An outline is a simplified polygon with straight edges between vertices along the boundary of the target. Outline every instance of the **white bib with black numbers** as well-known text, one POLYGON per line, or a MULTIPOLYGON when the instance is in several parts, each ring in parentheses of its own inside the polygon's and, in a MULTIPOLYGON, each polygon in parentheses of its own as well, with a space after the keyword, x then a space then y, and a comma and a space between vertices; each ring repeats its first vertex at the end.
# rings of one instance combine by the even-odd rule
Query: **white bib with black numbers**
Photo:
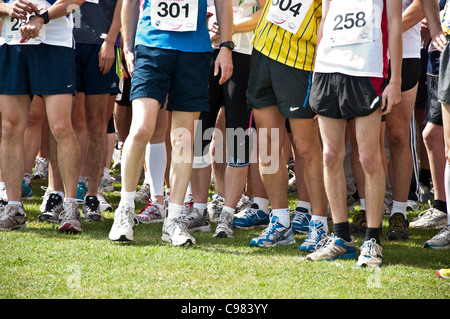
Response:
POLYGON ((300 27, 303 21, 313 2, 313 0, 268 0, 272 1, 269 8, 268 12, 266 16, 266 20, 292 33, 292 34, 296 34, 300 27))
POLYGON ((151 0, 151 22, 152 26, 160 30, 171 31, 196 31, 197 27, 198 5, 198 0, 151 0))
POLYGON ((330 7, 327 16, 324 31, 333 46, 339 46, 363 43, 373 41, 373 29, 374 9, 373 0, 351 0, 337 1, 335 0, 330 2, 330 7))
MULTIPOLYGON (((31 14, 27 14, 27 20, 23 20, 18 18, 8 16, 4 17, 4 29, 5 35, 4 37, 7 44, 12 45, 37 45, 41 43, 45 40, 46 34, 46 27, 47 26, 43 25, 39 32, 39 34, 36 38, 30 39, 22 44, 20 41, 21 38, 20 33, 20 27, 26 24, 29 20, 31 14)), ((34 0, 33 3, 40 9, 45 8, 45 1, 41 0, 34 0)))

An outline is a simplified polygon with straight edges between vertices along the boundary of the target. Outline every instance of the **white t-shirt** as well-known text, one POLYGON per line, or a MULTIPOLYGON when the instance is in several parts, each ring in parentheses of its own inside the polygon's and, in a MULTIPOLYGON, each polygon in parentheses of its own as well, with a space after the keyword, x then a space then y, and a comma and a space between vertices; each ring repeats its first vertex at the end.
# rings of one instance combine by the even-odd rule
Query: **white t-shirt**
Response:
POLYGON ((385 0, 331 0, 329 9, 323 30, 323 36, 317 49, 317 54, 315 68, 315 72, 322 73, 340 73, 352 76, 358 76, 386 78, 388 69, 387 50, 387 17, 385 7, 385 0))
MULTIPOLYGON (((29 41, 25 44, 29 45, 42 43, 50 45, 69 47, 73 47, 73 20, 71 12, 71 9, 76 9, 74 4, 74 7, 68 9, 69 12, 67 16, 63 16, 49 21, 49 23, 44 25, 40 32, 38 39, 29 41)), ((2 33, 0 39, 0 45, 4 44, 5 42, 11 44, 17 44, 17 36, 19 28, 24 22, 24 21, 6 16, 2 17, 3 23, 2 33)), ((34 3, 39 9, 47 9, 53 5, 57 0, 35 0, 34 3)), ((4 3, 14 3, 16 0, 11 1, 5 0, 4 3)))
MULTIPOLYGON (((421 21, 414 26, 407 30, 402 33, 403 45, 403 58, 420 58, 421 42, 421 36, 420 31, 421 21)), ((411 0, 402 0, 402 13, 410 6, 413 1, 411 0)))

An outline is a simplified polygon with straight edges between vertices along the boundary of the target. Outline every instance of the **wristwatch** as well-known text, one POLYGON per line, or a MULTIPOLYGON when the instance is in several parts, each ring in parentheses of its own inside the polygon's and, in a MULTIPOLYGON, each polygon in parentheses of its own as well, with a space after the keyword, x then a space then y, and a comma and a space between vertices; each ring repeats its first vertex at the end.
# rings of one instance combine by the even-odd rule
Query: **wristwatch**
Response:
POLYGON ((44 9, 42 9, 38 11, 35 14, 35 15, 44 19, 44 24, 47 24, 50 20, 48 14, 48 10, 44 9))
POLYGON ((233 50, 235 47, 235 45, 233 41, 225 41, 227 42, 222 42, 219 47, 221 47, 219 48, 225 47, 231 50, 233 50))

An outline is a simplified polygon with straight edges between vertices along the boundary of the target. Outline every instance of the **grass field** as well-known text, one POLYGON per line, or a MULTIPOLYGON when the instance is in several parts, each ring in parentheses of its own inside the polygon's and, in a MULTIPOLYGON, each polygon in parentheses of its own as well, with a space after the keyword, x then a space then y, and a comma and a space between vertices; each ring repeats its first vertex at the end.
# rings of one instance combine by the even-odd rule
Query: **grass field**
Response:
MULTIPOLYGON (((435 275, 437 269, 450 267, 450 250, 424 249, 421 245, 439 231, 410 229, 410 239, 406 241, 383 242, 384 266, 379 270, 355 268, 355 261, 313 262, 305 260, 306 254, 299 251, 298 247, 307 235, 296 235, 297 245, 264 249, 249 247, 248 242, 263 229, 235 230, 235 237, 230 239, 213 238, 211 233, 195 233, 197 244, 191 248, 174 247, 161 241, 161 224, 135 226, 135 240, 130 244, 120 244, 109 241, 108 236, 113 220, 113 213, 105 213, 106 221, 94 223, 83 222, 84 233, 70 234, 59 233, 55 225, 37 222, 43 190, 39 187, 46 184, 46 180, 32 180, 35 200, 24 202, 28 215, 27 229, 19 231, 0 232, 0 299, 75 299, 254 299, 450 299, 450 281, 439 278, 435 275)), ((115 208, 119 201, 120 184, 115 184, 115 190, 105 196, 115 208)), ((290 194, 290 204, 295 207, 296 195, 290 194)), ((410 221, 419 211, 409 211, 408 216, 410 221)), ((361 246, 363 238, 356 238, 357 247, 361 246)), ((384 233, 389 223, 385 217, 384 233)))

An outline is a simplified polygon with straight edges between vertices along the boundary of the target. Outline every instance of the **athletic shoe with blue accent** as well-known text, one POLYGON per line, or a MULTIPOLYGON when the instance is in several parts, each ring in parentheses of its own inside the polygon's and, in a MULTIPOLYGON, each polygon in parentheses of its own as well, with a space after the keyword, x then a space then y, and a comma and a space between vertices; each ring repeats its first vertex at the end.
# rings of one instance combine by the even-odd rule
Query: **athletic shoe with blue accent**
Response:
POLYGON ((364 241, 361 251, 360 255, 356 264, 357 267, 367 267, 376 268, 381 266, 382 262, 382 247, 376 243, 375 239, 372 239, 364 241))
POLYGON ((85 183, 83 182, 78 182, 77 189, 77 200, 81 202, 82 203, 84 203, 84 201, 87 191, 87 187, 85 183))
POLYGON ((299 250, 304 251, 312 252, 317 250, 321 248, 324 242, 322 239, 326 237, 327 235, 324 224, 320 221, 316 220, 311 220, 309 224, 309 229, 307 237, 303 243, 299 246, 299 250))
POLYGON ((356 255, 355 244, 352 237, 351 242, 348 242, 339 237, 332 235, 324 238, 324 243, 320 249, 310 254, 305 258, 308 260, 322 260, 331 261, 337 259, 345 259, 356 258, 357 254, 356 255))
POLYGON ((424 243, 424 248, 443 249, 450 249, 450 225, 447 225, 447 226, 441 229, 438 234, 437 234, 432 238, 428 240, 424 243))
POLYGON ((273 216, 268 226, 262 233, 262 234, 255 238, 250 241, 250 246, 259 247, 271 247, 279 245, 285 245, 294 244, 295 242, 294 234, 292 228, 292 224, 288 227, 286 227, 279 222, 278 217, 273 216))
POLYGON ((240 217, 233 219, 233 228, 251 228, 257 226, 264 226, 269 224, 269 214, 259 209, 259 206, 255 203, 251 205, 251 206, 240 213, 240 217))
POLYGON ((294 233, 301 233, 305 234, 309 232, 309 227, 311 219, 311 215, 306 208, 301 207, 297 207, 295 211, 294 212, 292 220, 292 225, 294 233))
POLYGON ((26 184, 23 180, 22 187, 22 193, 21 198, 24 200, 32 200, 33 198, 33 192, 31 186, 31 184, 26 184))

